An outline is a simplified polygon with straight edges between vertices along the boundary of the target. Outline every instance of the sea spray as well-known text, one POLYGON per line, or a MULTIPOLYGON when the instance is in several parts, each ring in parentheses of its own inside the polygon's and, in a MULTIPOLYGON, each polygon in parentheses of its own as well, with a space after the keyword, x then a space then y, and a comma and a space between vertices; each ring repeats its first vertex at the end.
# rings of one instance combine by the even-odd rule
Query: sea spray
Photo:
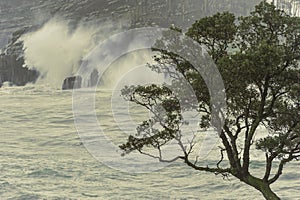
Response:
MULTIPOLYGON (((103 41, 108 39, 115 34, 124 31, 126 26, 121 27, 114 23, 108 21, 99 23, 79 23, 75 28, 71 28, 69 21, 56 17, 47 22, 39 29, 33 32, 28 33, 21 38, 24 43, 24 52, 25 66, 36 69, 41 73, 37 84, 46 84, 56 88, 61 88, 63 82, 66 77, 75 76, 79 67, 84 64, 85 60, 84 59, 92 49, 103 41)), ((125 55, 123 55, 110 66, 107 71, 100 74, 102 75, 100 82, 106 86, 112 86, 117 83, 121 77, 132 69, 141 65, 145 65, 153 60, 152 58, 153 54, 150 49, 136 52, 129 52, 125 55)), ((93 69, 87 69, 86 77, 83 77, 83 87, 87 87, 89 82, 90 75, 95 68, 98 72, 102 72, 102 66, 95 62, 93 69)), ((149 74, 132 74, 132 79, 146 80, 149 74)), ((113 50, 121 47, 112 45, 107 47, 113 50)), ((131 43, 130 45, 138 45, 144 41, 136 40, 139 43, 131 43)))
POLYGON ((38 30, 24 35, 21 39, 24 43, 24 51, 25 65, 31 68, 37 69, 41 74, 37 83, 49 84, 55 87, 60 88, 64 78, 75 74, 82 58, 95 46, 95 35, 99 30, 95 27, 92 26, 78 25, 73 31, 69 26, 67 21, 58 18, 54 18, 47 22, 38 30))

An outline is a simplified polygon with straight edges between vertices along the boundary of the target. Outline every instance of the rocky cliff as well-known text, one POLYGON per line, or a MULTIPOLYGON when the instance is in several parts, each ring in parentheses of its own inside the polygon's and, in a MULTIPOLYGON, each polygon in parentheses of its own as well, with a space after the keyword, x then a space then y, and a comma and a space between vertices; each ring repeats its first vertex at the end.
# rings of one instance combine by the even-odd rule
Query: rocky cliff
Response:
POLYGON ((18 39, 24 34, 40 27, 47 21, 55 16, 59 16, 69 20, 70 27, 76 28, 78 23, 87 22, 92 22, 96 24, 108 20, 112 23, 122 23, 123 28, 131 28, 149 26, 169 27, 173 24, 184 29, 190 26, 196 20, 204 16, 224 11, 231 11, 238 15, 243 15, 248 13, 260 0, 162 0, 82 0, 58 0, 54 1, 50 0, 32 0, 28 1, 20 0, 0 0, 0 47, 1 51, 0 64, 0 88, 2 82, 9 81, 16 85, 23 85, 29 82, 35 82, 39 73, 34 70, 30 70, 24 66, 23 53, 23 44, 18 39))
POLYGON ((21 86, 22 86, 30 82, 34 83, 37 79, 39 75, 38 71, 32 70, 27 69, 29 68, 23 67, 24 61, 22 57, 19 58, 15 55, 0 55, 0 86, 1 88, 3 82, 9 82, 14 85, 21 86))
POLYGON ((16 31, 12 34, 12 38, 10 42, 3 51, 4 52, 0 54, 0 88, 4 82, 8 82, 13 85, 22 86, 23 86, 28 83, 35 83, 39 75, 39 72, 35 70, 31 70, 24 66, 23 49, 23 43, 17 40, 23 35, 23 34, 33 29, 28 27, 24 27, 16 31))

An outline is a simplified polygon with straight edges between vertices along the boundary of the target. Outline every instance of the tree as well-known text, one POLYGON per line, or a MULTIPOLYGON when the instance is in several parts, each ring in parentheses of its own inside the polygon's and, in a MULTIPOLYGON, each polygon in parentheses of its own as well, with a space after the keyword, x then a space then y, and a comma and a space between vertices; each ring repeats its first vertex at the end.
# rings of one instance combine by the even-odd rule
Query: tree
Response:
MULTIPOLYGON (((154 58, 157 64, 149 66, 154 70, 160 73, 167 73, 174 77, 173 85, 179 84, 181 79, 175 75, 180 74, 191 86, 195 92, 197 100, 197 105, 187 103, 183 108, 176 96, 185 91, 171 91, 167 85, 130 86, 123 89, 122 94, 126 100, 134 102, 150 110, 153 114, 152 118, 141 123, 137 128, 137 134, 129 137, 127 142, 119 146, 125 154, 134 151, 150 155, 145 152, 147 148, 153 148, 158 150, 158 156, 149 155, 163 161, 160 148, 172 140, 177 141, 183 153, 173 160, 182 159, 188 166, 200 171, 210 172, 226 176, 231 175, 261 192, 265 199, 271 200, 280 199, 269 187, 282 175, 285 164, 292 161, 298 161, 300 157, 300 72, 299 64, 300 54, 300 19, 286 14, 272 5, 263 0, 249 16, 236 18, 233 14, 226 12, 203 18, 195 22, 185 34, 201 45, 205 47, 216 64, 224 81, 227 107, 223 124, 219 135, 222 146, 220 150, 221 158, 215 167, 207 166, 199 166, 190 156, 194 147, 193 141, 187 146, 182 144, 181 126, 184 122, 182 112, 196 107, 200 115, 200 128, 204 129, 210 127, 213 107, 210 103, 210 94, 203 79, 191 63, 175 53, 157 48, 152 49, 158 53, 154 58), (251 149, 253 145, 265 155, 265 171, 263 177, 256 177, 250 173, 251 149), (268 135, 256 140, 254 136, 258 132, 260 127, 264 127, 268 135), (273 163, 279 162, 278 167, 273 163), (169 67, 174 66, 175 70, 169 67), (227 160, 223 160, 226 155, 227 160)), ((165 41, 172 42, 173 40, 165 34, 157 43, 161 43, 165 41)), ((173 28, 173 31, 183 32, 177 28, 173 28)))

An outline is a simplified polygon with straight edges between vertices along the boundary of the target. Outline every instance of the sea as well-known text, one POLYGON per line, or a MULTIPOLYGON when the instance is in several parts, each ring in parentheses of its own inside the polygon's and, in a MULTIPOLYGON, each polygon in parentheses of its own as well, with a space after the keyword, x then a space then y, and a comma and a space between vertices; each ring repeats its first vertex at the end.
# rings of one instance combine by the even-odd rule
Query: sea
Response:
MULTIPOLYGON (((78 116, 74 112, 74 92, 54 89, 46 85, 29 85, 22 87, 6 87, 0 88, 0 200, 71 199, 188 199, 213 200, 259 200, 264 198, 259 192, 230 176, 225 178, 220 175, 197 171, 187 166, 180 160, 163 165, 146 155, 140 162, 133 159, 124 159, 117 147, 124 142, 130 133, 134 134, 135 124, 145 118, 146 111, 123 102, 118 105, 113 106, 112 96, 119 97, 118 93, 103 89, 89 90, 82 94, 95 93, 94 114, 87 113, 83 120, 78 120, 78 116), (89 127, 91 117, 97 119, 99 132, 90 133, 88 129, 84 131, 84 127, 89 127), (105 149, 107 144, 114 145, 116 150, 105 149), (115 107, 115 112, 111 116, 112 111, 115 107), (89 146, 89 142, 94 144, 89 146), (103 138, 100 142, 99 137, 103 138)), ((293 162, 285 165, 283 174, 277 182, 272 185, 272 189, 283 199, 290 200, 300 200, 300 180, 299 163, 293 162)), ((252 151, 251 172, 261 177, 265 166, 263 153, 252 151)), ((216 144, 204 159, 198 162, 204 165, 218 162, 219 158, 218 144, 216 144)))

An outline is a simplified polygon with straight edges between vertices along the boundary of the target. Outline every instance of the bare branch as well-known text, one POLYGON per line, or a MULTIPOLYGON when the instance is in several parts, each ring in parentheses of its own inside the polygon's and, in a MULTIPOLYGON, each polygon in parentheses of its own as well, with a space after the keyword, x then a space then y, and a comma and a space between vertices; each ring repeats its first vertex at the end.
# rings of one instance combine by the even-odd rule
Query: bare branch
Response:
POLYGON ((269 184, 271 184, 275 182, 281 175, 283 170, 283 167, 286 162, 287 161, 282 160, 279 165, 278 170, 275 176, 268 181, 269 184))
POLYGON ((140 150, 138 150, 140 154, 141 153, 143 155, 145 155, 158 160, 161 162, 170 163, 174 162, 182 157, 178 156, 172 159, 168 160, 162 158, 161 153, 160 156, 156 156, 149 153, 144 152, 140 150))
POLYGON ((223 152, 227 150, 219 146, 221 155, 220 161, 217 163, 217 167, 220 168, 219 165, 223 160, 224 159, 224 155, 223 152))
POLYGON ((293 153, 292 151, 289 155, 289 157, 280 161, 280 162, 277 172, 274 177, 269 180, 268 181, 269 184, 271 184, 277 181, 277 180, 282 174, 283 168, 285 164, 293 160, 293 159, 297 159, 296 158, 300 156, 298 155, 293 155, 293 153))
POLYGON ((188 157, 182 157, 184 158, 180 157, 183 159, 184 159, 185 163, 189 166, 195 169, 196 170, 209 172, 217 174, 215 175, 222 174, 224 176, 229 176, 227 175, 231 173, 231 169, 229 168, 221 169, 223 168, 211 168, 207 166, 206 167, 202 167, 194 165, 193 163, 189 161, 188 157))
POLYGON ((268 156, 267 152, 266 154, 266 167, 265 174, 263 180, 266 181, 269 179, 272 167, 272 162, 275 157, 273 156, 268 156))

